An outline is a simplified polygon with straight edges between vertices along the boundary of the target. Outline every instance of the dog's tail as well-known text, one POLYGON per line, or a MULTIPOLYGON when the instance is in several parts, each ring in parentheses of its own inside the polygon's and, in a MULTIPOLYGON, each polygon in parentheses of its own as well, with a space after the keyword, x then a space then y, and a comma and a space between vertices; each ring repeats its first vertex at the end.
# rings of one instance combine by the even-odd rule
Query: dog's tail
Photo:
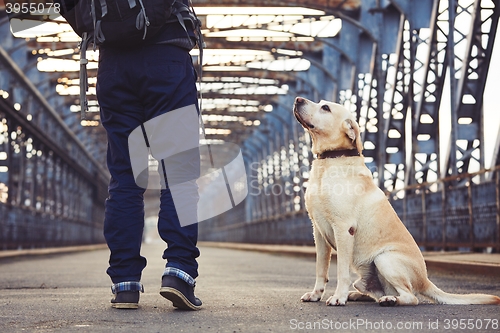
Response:
POLYGON ((500 297, 492 295, 482 294, 457 294, 447 293, 443 291, 437 287, 430 281, 428 281, 427 288, 421 292, 421 294, 432 299, 437 303, 442 304, 463 304, 467 305, 472 304, 495 304, 500 305, 500 297))

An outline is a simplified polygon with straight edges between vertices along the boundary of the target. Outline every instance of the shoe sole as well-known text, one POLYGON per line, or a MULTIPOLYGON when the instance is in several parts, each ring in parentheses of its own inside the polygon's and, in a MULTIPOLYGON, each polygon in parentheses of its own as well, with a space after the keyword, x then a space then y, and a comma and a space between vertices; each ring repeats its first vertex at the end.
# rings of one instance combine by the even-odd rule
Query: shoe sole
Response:
POLYGON ((139 306, 138 303, 112 303, 112 308, 121 309, 138 309, 139 306))
POLYGON ((160 295, 169 300, 172 302, 174 307, 185 310, 200 310, 202 306, 198 306, 192 303, 179 291, 173 288, 169 287, 162 287, 160 290, 160 295))

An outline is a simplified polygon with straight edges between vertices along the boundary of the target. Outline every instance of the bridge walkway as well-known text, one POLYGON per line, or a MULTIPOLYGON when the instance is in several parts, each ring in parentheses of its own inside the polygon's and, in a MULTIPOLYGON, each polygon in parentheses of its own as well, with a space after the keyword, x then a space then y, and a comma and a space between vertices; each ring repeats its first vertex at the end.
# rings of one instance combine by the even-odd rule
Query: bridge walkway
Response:
MULTIPOLYGON (((206 243, 201 245, 200 275, 197 281, 196 293, 204 302, 203 309, 197 312, 186 312, 177 310, 158 294, 163 266, 161 243, 144 244, 143 253, 149 260, 143 275, 144 290, 138 310, 118 310, 110 307, 110 282, 106 274, 108 250, 104 248, 66 253, 9 257, 0 259, 0 332, 18 332, 245 332, 309 332, 331 330, 350 332, 379 331, 385 329, 398 330, 398 325, 413 326, 412 331, 442 331, 456 319, 472 319, 476 331, 496 331, 492 325, 500 319, 500 313, 497 306, 453 306, 422 304, 416 307, 381 308, 374 303, 352 302, 343 307, 327 307, 324 302, 314 303, 300 303, 300 296, 313 287, 315 264, 309 248, 296 248, 296 252, 278 250, 263 252, 265 246, 243 249, 217 247, 206 243), (485 330, 488 321, 490 327, 485 330)), ((430 269, 430 278, 442 289, 459 293, 480 292, 500 295, 500 274, 467 274, 430 269)), ((331 281, 326 294, 332 294, 335 283, 335 260, 331 268, 331 281)))

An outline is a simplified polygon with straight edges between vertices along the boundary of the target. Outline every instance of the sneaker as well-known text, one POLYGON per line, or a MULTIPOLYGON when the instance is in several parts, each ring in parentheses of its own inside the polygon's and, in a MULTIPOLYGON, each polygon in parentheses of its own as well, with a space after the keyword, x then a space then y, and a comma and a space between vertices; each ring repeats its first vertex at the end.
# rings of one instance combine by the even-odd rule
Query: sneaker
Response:
POLYGON ((113 308, 122 309, 136 309, 140 306, 138 305, 139 299, 139 291, 121 291, 123 292, 118 292, 115 296, 115 298, 111 300, 112 306, 113 308))
POLYGON ((184 310, 199 310, 202 304, 201 300, 194 295, 194 286, 190 286, 188 283, 181 279, 174 276, 166 275, 162 277, 162 283, 160 291, 161 295, 172 302, 174 307, 184 310))

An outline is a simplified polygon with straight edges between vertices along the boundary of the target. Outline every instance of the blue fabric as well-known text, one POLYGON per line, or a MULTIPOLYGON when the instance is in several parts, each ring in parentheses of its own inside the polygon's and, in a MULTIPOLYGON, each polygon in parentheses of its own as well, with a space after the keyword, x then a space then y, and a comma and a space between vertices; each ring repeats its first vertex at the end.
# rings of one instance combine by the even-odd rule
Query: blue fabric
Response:
MULTIPOLYGON (((128 135, 136 128, 148 120, 169 111, 193 104, 197 105, 196 76, 190 55, 187 50, 167 44, 147 45, 133 49, 117 49, 103 46, 100 50, 100 55, 97 82, 97 93, 101 114, 101 121, 107 133, 108 143, 107 162, 111 177, 108 189, 109 193, 105 206, 104 235, 111 252, 107 273, 114 283, 129 281, 140 281, 142 271, 146 265, 146 259, 140 255, 144 224, 144 206, 143 195, 145 190, 136 185, 131 168, 130 155, 128 149, 128 135)), ((198 275, 196 258, 200 255, 197 246, 198 229, 197 223, 181 228, 169 189, 161 190, 161 200, 158 227, 160 236, 169 245, 162 255, 167 261, 167 266, 180 269, 195 279, 198 275)))

